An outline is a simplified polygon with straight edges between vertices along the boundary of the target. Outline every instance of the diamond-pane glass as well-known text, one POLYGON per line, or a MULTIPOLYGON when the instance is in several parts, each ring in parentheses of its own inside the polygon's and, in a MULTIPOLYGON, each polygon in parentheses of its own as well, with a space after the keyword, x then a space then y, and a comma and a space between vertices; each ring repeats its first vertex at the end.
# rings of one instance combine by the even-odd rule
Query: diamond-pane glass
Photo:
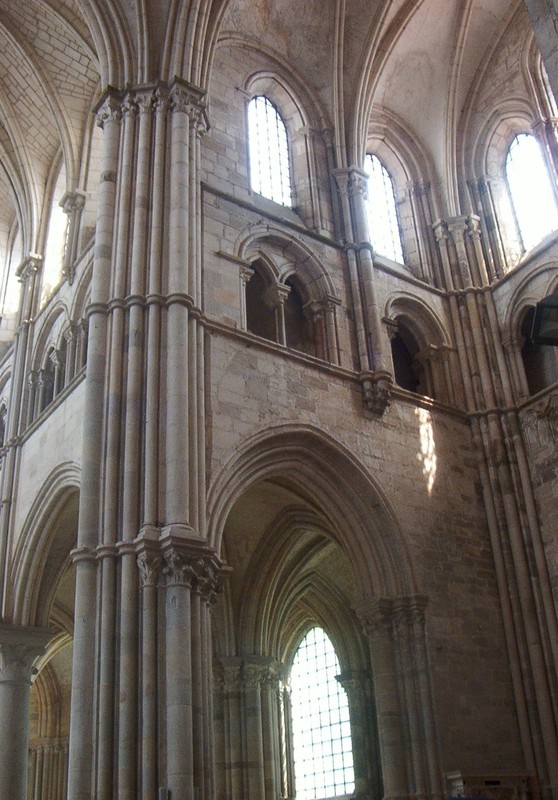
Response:
POLYGON ((343 796, 354 792, 354 774, 348 703, 346 693, 335 677, 340 671, 339 663, 330 639, 322 629, 316 627, 309 631, 298 648, 291 671, 291 685, 293 741, 296 793, 297 800, 313 800, 343 796))
POLYGON ((256 96, 250 102, 248 108, 248 128, 251 187, 256 192, 280 204, 291 207, 291 185, 287 134, 285 125, 276 107, 265 96, 256 96))
POLYGON ((515 137, 509 149, 505 166, 506 175, 516 219, 525 250, 529 250, 537 244, 548 234, 558 228, 558 211, 555 197, 539 144, 535 137, 529 134, 521 134, 515 137))
POLYGON ((391 177, 376 155, 367 154, 365 169, 368 175, 367 208, 371 240, 374 250, 379 254, 387 257, 399 263, 403 263, 403 253, 393 185, 391 177))

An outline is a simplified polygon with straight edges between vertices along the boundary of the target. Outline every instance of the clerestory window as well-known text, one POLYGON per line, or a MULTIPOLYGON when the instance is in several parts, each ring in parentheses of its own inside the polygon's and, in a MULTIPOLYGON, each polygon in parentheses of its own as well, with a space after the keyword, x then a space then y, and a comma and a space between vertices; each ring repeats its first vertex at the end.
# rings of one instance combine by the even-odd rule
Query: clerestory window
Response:
POLYGON ((308 633, 299 646, 294 659, 291 672, 292 723, 295 784, 297 800, 315 800, 350 795, 355 789, 349 710, 346 692, 335 677, 340 673, 339 663, 331 641, 323 629, 314 626, 308 633))
POLYGON ((388 171, 376 155, 368 154, 366 158, 365 170, 368 175, 367 205, 368 219, 371 241, 374 249, 377 253, 400 263, 404 261, 400 227, 398 218, 395 194, 392 179, 388 171))
POLYGON ((259 95, 253 98, 248 105, 248 130, 250 175, 251 189, 269 199, 286 206, 292 206, 292 197, 290 167, 290 160, 286 127, 277 108, 267 97, 259 95))
POLYGON ((505 164, 505 173, 516 222, 524 249, 529 250, 536 245, 548 234, 558 228, 558 207, 540 146, 536 138, 530 134, 518 134, 513 140, 509 148, 505 164))

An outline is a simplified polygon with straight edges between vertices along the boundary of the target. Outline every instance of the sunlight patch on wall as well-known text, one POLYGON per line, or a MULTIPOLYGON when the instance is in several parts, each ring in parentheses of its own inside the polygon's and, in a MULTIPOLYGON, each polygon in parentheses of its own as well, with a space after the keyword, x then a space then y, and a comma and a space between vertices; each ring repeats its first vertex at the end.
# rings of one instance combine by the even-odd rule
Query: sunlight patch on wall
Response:
POLYGON ((437 465, 437 458, 435 450, 435 444, 430 412, 426 409, 418 408, 414 411, 419 420, 419 432, 420 450, 417 454, 417 459, 422 463, 423 471, 426 481, 428 493, 431 493, 435 481, 437 465))

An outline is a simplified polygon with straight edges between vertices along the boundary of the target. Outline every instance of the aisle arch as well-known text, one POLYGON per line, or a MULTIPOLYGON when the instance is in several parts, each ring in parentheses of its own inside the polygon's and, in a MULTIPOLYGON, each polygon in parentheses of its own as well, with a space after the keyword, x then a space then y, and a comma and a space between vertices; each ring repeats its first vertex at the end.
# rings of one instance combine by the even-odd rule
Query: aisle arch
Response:
POLYGON ((327 435, 309 426, 286 425, 258 433, 246 441, 223 465, 212 484, 208 497, 209 543, 219 554, 226 521, 234 504, 248 488, 263 480, 279 481, 306 497, 312 497, 319 509, 322 522, 349 560, 363 601, 374 596, 398 596, 415 594, 416 589, 412 566, 396 518, 382 492, 365 469, 347 449, 327 435))

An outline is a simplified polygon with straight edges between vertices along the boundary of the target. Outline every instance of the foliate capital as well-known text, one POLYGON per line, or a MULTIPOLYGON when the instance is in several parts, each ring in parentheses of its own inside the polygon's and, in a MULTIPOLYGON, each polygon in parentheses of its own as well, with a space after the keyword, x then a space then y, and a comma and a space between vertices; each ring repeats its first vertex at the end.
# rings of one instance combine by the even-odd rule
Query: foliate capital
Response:
POLYGON ((96 116, 96 122, 99 127, 104 128, 110 122, 119 122, 122 115, 122 94, 110 86, 103 95, 100 102, 95 110, 96 116))
POLYGON ((34 662, 36 658, 44 653, 47 643, 52 637, 52 632, 43 628, 31 628, 0 623, 0 682, 31 683, 34 662))
POLYGON ((170 107, 172 112, 183 113, 187 114, 190 119, 190 126, 197 133, 201 135, 209 130, 209 123, 205 101, 205 92, 192 84, 182 80, 176 79, 170 88, 170 107))

